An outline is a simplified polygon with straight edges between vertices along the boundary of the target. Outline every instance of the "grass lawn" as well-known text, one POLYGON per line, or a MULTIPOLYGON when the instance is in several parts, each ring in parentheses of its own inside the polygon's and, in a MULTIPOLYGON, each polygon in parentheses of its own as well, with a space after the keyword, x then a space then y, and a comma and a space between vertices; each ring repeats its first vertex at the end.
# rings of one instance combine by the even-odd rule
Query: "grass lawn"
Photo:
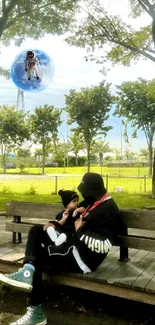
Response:
MULTIPOLYGON (((41 175, 36 177, 32 175, 27 178, 23 176, 22 178, 14 178, 11 174, 10 178, 0 180, 0 192, 4 193, 39 194, 52 194, 57 193, 59 189, 65 189, 76 190, 78 185, 81 180, 81 175, 72 175, 59 176, 55 177, 54 175, 44 176, 41 175)), ((111 192, 115 192, 115 188, 118 186, 122 187, 124 192, 133 193, 142 193, 147 192, 147 193, 151 191, 151 178, 143 179, 145 178, 137 178, 133 176, 133 178, 127 178, 127 176, 121 177, 116 177, 111 175, 108 178, 103 176, 106 188, 111 192)))
MULTIPOLYGON (((145 205, 146 206, 155 206, 155 199, 150 198, 150 196, 148 195, 137 194, 119 193, 110 193, 120 208, 130 208, 143 209, 145 205)), ((61 202, 59 196, 57 195, 34 195, 14 194, 4 194, 0 193, 0 211, 4 211, 6 207, 6 203, 10 201, 26 201, 33 202, 52 203, 57 203, 61 202)))
MULTIPOLYGON (((132 176, 141 176, 148 175, 148 167, 120 167, 122 168, 116 167, 107 167, 103 166, 102 170, 102 174, 104 175, 108 174, 109 175, 117 175, 121 176, 125 175, 132 176)), ((83 174, 88 171, 86 166, 81 166, 83 167, 66 167, 65 170, 65 174, 83 174)), ((60 167, 56 168, 55 167, 53 168, 45 168, 45 174, 57 174, 64 173, 64 167, 60 167)), ((41 168, 25 168, 23 172, 26 174, 41 174, 41 168)), ((101 173, 101 169, 100 166, 91 166, 91 170, 89 171, 94 172, 101 173)), ((20 173, 20 171, 17 167, 17 169, 7 169, 7 173, 20 173)), ((3 171, 0 167, 0 173, 3 173, 3 171)))

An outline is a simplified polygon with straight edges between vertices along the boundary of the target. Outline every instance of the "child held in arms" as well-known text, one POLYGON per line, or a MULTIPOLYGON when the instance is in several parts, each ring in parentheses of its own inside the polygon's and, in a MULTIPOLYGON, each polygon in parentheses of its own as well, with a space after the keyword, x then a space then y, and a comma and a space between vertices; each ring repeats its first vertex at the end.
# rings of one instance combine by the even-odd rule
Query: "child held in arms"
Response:
POLYGON ((61 190, 57 193, 61 196, 61 199, 65 209, 64 209, 56 215, 56 220, 52 221, 47 224, 44 225, 44 230, 46 230, 49 236, 56 246, 58 246, 64 243, 75 231, 74 222, 78 219, 80 214, 84 211, 86 206, 82 206, 87 204, 84 201, 79 204, 79 202, 78 204, 79 198, 78 194, 74 191, 68 190, 61 190))

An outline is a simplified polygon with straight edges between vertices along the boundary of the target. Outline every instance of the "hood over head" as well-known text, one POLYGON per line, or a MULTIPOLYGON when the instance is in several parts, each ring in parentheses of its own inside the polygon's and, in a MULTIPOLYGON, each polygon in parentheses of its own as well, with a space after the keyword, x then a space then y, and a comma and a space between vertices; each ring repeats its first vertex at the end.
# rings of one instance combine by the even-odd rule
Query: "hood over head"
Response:
POLYGON ((107 192, 106 188, 104 187, 104 183, 102 178, 100 174, 96 173, 88 172, 83 177, 81 182, 77 188, 81 194, 85 197, 89 197, 87 196, 94 198, 94 200, 96 200, 107 192))

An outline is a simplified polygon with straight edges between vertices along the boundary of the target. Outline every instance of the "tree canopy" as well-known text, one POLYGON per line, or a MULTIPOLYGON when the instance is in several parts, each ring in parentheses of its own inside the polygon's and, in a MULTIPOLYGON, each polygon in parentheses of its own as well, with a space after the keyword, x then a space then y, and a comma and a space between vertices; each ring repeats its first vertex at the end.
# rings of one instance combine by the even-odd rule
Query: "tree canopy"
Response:
POLYGON ((28 126, 25 120, 25 116, 23 112, 21 111, 17 111, 15 107, 16 106, 12 106, 2 105, 4 106, 0 106, 0 146, 3 158, 4 173, 5 171, 5 156, 9 147, 13 145, 19 146, 20 145, 25 141, 23 140, 29 139, 30 134, 28 126))
POLYGON ((145 12, 146 14, 150 16, 150 23, 146 23, 146 25, 138 29, 133 28, 132 26, 123 21, 119 15, 113 15, 108 13, 104 8, 104 4, 100 4, 100 1, 96 0, 87 0, 88 5, 86 10, 85 8, 85 17, 81 23, 75 25, 71 35, 67 40, 69 43, 77 46, 86 48, 90 59, 94 59, 98 63, 104 64, 108 60, 114 64, 119 63, 128 66, 133 59, 135 61, 141 58, 149 59, 155 62, 155 54, 154 45, 152 39, 152 30, 155 36, 155 3, 153 4, 148 0, 129 0, 131 7, 129 14, 135 17, 139 16, 145 12), (95 49, 99 49, 102 51, 100 55, 95 56, 95 49))
POLYGON ((51 141, 55 142, 53 141, 57 138, 58 128, 61 123, 60 117, 61 113, 60 109, 54 107, 54 106, 45 105, 42 107, 36 107, 35 110, 34 114, 31 114, 29 120, 31 128, 31 133, 35 143, 38 143, 42 145, 42 153, 43 157, 42 172, 44 175, 44 171, 45 157, 51 141))
POLYGON ((90 167, 90 149, 91 143, 94 137, 98 134, 102 134, 106 135, 110 127, 104 125, 104 123, 109 117, 108 113, 109 113, 112 102, 112 97, 110 91, 110 84, 106 84, 104 81, 97 86, 89 88, 82 88, 78 93, 74 90, 70 90, 69 95, 66 95, 66 110, 69 116, 69 124, 77 123, 76 131, 83 135, 85 142, 87 150, 88 166, 88 171, 90 167))
POLYGON ((149 81, 139 78, 139 80, 132 82, 124 82, 119 86, 117 86, 117 92, 118 96, 117 101, 117 107, 114 113, 120 117, 125 117, 129 123, 130 122, 133 129, 133 136, 136 137, 137 130, 142 129, 144 132, 146 137, 149 153, 150 167, 149 174, 152 174, 152 160, 153 140, 155 132, 155 91, 154 93, 155 85, 155 79, 149 81))
POLYGON ((31 37, 35 39, 38 39, 46 34, 62 34, 68 30, 68 26, 73 23, 74 19, 74 13, 77 8, 76 5, 78 2, 78 0, 63 0, 59 1, 55 0, 2 0, 2 4, 0 14, 0 36, 2 43, 7 45, 13 40, 18 47, 27 37, 31 37))

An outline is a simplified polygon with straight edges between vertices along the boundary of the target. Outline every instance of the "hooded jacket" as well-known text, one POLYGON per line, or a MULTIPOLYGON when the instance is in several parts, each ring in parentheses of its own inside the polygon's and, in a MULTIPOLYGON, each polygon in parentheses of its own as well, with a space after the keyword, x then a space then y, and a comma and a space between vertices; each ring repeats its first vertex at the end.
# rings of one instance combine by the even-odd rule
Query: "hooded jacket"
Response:
POLYGON ((90 209, 83 218, 85 222, 84 226, 80 227, 72 238, 72 240, 83 262, 88 266, 91 271, 94 271, 102 262, 111 248, 116 242, 118 234, 122 234, 125 228, 122 221, 118 207, 114 201, 110 196, 106 194, 106 189, 105 189, 102 177, 98 174, 94 173, 88 173, 84 175, 81 183, 78 187, 78 189, 86 199, 88 192, 88 197, 94 198, 94 203, 98 197, 100 200, 94 206, 93 202, 90 206, 92 210, 90 209))

